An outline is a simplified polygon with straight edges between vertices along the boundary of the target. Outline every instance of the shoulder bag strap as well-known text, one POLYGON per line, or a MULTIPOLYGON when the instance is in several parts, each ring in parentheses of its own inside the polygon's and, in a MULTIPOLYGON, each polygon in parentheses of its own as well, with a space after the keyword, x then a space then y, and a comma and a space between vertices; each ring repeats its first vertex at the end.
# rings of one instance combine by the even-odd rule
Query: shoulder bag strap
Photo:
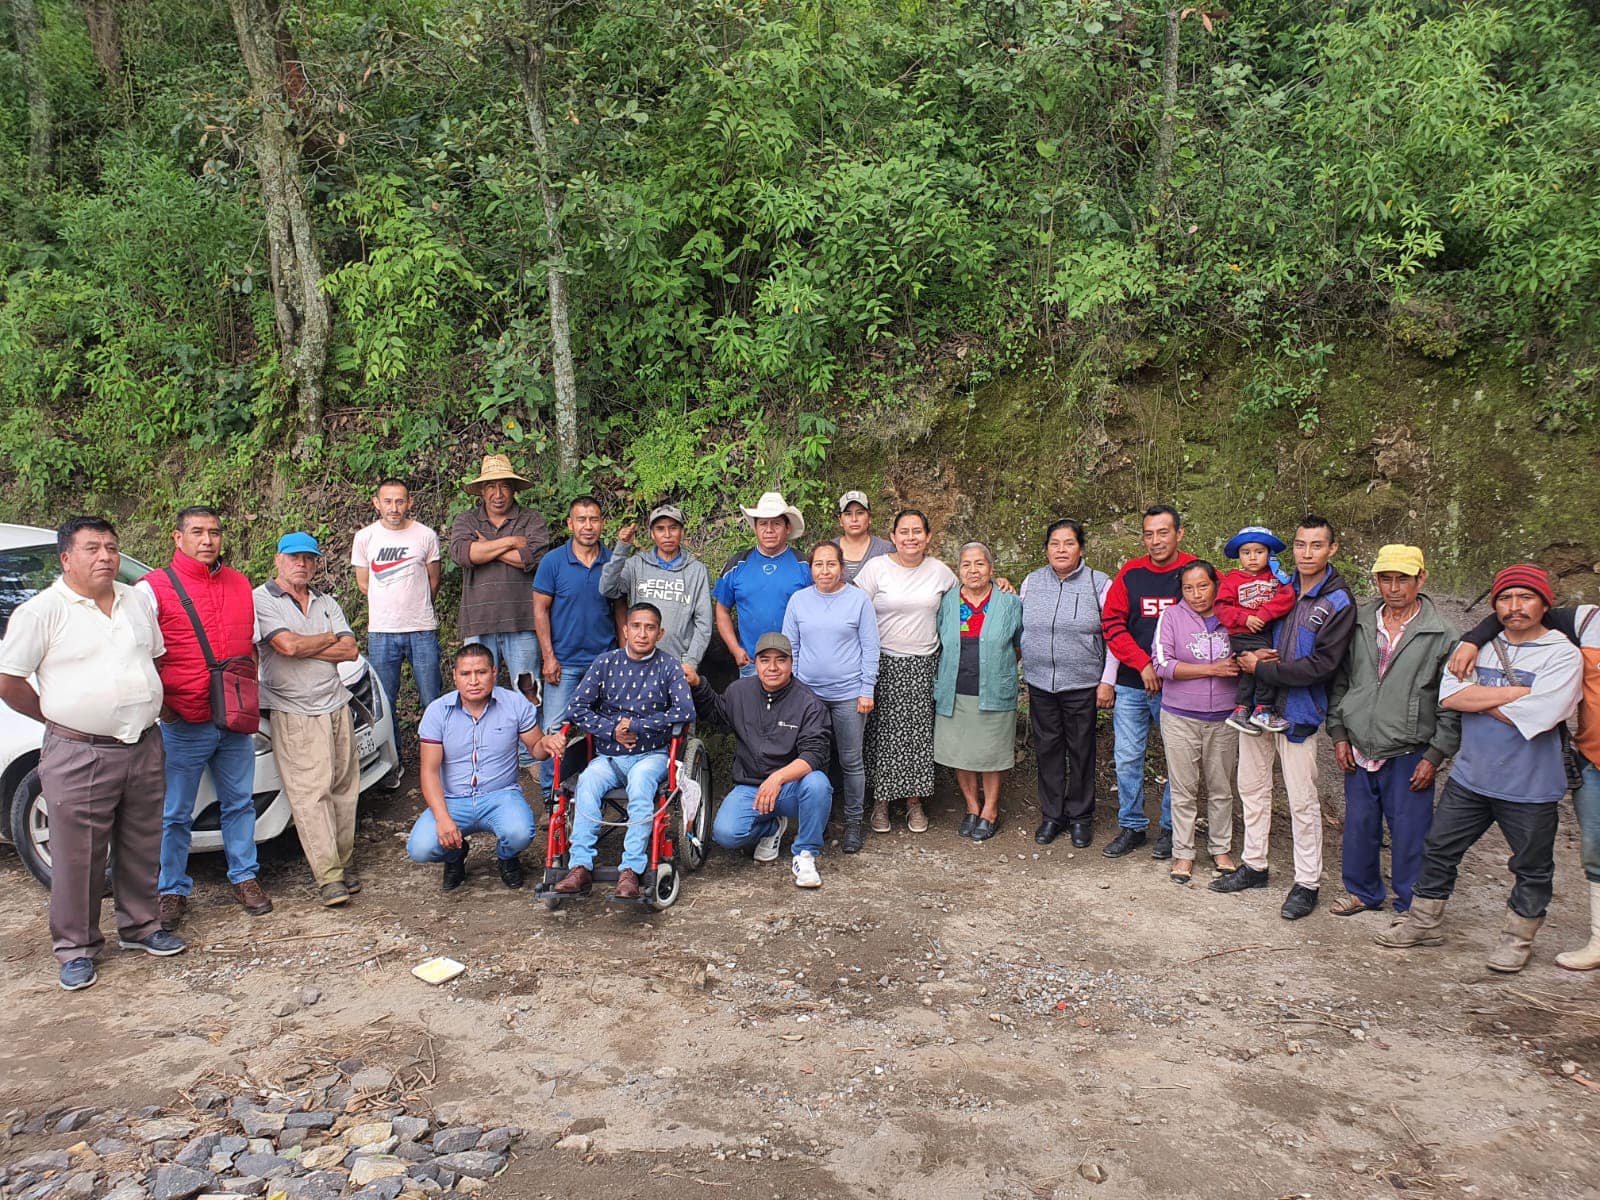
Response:
POLYGON ((1584 634, 1597 615, 1600 615, 1600 604, 1590 608, 1588 613, 1577 627, 1577 637, 1580 643, 1584 634))
POLYGON ((213 653, 194 604, 173 568, 169 566, 164 571, 172 585, 179 600, 185 610, 194 630, 199 645, 209 668, 215 669, 219 664, 213 653))

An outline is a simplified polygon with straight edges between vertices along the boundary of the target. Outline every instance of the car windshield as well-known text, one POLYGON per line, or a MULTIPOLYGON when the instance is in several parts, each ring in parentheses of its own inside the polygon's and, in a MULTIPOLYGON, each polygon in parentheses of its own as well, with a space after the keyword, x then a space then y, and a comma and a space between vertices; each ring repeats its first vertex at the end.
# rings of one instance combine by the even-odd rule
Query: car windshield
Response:
MULTIPOLYGON (((49 586, 60 575, 60 559, 54 542, 0 550, 0 638, 4 637, 12 614, 18 606, 49 586)), ((148 573, 150 568, 123 554, 118 574, 119 581, 132 585, 148 573)))

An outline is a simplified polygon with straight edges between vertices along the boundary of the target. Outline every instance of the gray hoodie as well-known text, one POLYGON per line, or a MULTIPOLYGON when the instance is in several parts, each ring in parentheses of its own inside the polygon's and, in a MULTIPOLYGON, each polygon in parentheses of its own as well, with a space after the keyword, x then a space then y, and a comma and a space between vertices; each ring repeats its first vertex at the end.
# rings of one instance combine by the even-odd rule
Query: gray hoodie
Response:
POLYGON ((663 566, 653 547, 635 555, 632 547, 619 541, 610 560, 602 568, 599 586, 602 595, 622 599, 625 603, 648 602, 661 610, 664 632, 658 647, 696 669, 709 645, 713 627, 713 614, 709 574, 704 564, 683 549, 674 567, 663 566))

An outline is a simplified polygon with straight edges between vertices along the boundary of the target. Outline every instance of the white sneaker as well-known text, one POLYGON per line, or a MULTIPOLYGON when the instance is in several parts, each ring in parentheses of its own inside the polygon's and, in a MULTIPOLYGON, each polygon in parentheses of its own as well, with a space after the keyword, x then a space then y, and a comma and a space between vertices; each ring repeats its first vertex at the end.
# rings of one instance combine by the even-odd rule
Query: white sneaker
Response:
POLYGON ((780 844, 788 826, 788 821, 786 817, 780 816, 775 830, 771 835, 761 838, 756 844, 753 854, 754 861, 763 863, 775 861, 778 857, 780 844))
POLYGON ((792 867, 796 885, 802 888, 818 888, 823 884, 816 866, 816 859, 814 853, 806 851, 795 854, 792 860, 792 867))

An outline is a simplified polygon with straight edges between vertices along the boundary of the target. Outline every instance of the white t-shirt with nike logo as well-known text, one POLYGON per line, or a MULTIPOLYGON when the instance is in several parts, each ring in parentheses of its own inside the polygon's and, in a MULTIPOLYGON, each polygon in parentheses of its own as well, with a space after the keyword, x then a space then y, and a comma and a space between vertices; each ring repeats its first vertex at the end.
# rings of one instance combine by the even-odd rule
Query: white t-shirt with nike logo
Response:
POLYGON ((437 533, 414 519, 403 530, 390 530, 378 521, 359 531, 352 544, 351 564, 369 571, 369 633, 410 633, 437 629, 437 625, 428 578, 427 564, 442 560, 437 533))

